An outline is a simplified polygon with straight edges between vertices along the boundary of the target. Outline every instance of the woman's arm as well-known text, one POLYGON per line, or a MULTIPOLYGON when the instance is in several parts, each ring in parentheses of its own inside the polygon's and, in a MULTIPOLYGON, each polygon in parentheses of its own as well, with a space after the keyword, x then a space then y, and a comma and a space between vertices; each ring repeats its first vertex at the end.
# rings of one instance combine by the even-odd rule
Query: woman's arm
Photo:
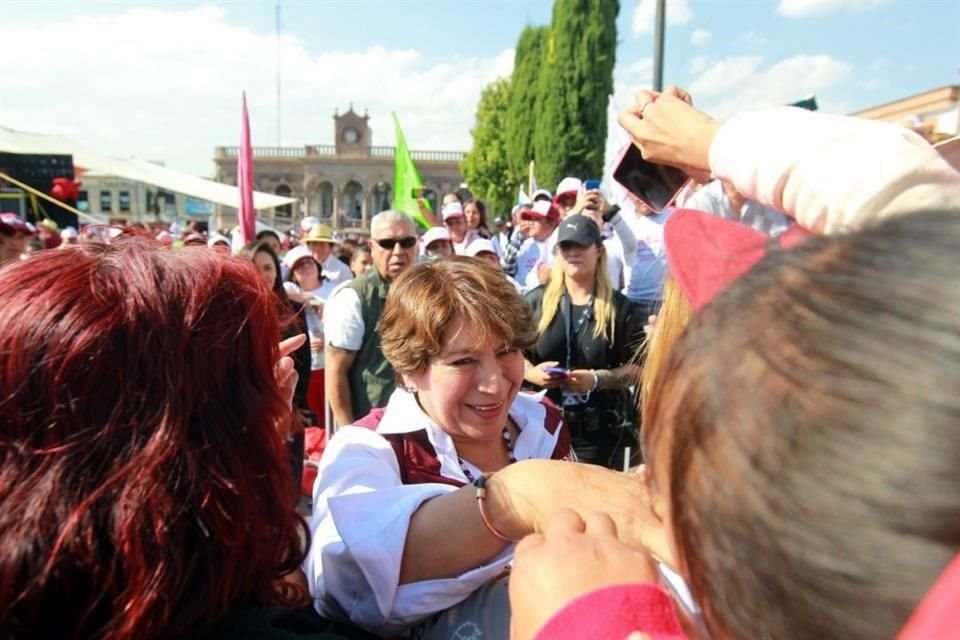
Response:
POLYGON ((788 107, 741 113, 722 125, 690 105, 688 94, 672 86, 661 95, 643 91, 637 94, 638 104, 621 114, 619 121, 649 161, 680 167, 692 175, 712 170, 718 177, 730 181, 743 195, 788 214, 809 230, 828 233, 859 227, 874 219, 922 208, 950 208, 960 206, 960 175, 922 137, 897 125, 858 118, 816 113, 788 107))
MULTIPOLYGON (((491 525, 506 537, 517 541, 527 534, 542 531, 549 516, 559 509, 567 508, 583 514, 601 510, 616 522, 621 540, 638 548, 646 547, 659 554, 666 553, 660 521, 653 514, 647 489, 639 475, 618 473, 599 467, 563 461, 526 460, 508 466, 489 477, 484 508, 491 525)), ((471 485, 423 503, 412 517, 404 549, 400 578, 401 583, 455 576, 489 561, 505 548, 505 543, 494 536, 481 519, 476 499, 476 489, 471 485)))
POLYGON ((443 226, 442 224, 432 212, 426 204, 426 200, 423 198, 418 198, 417 203, 421 214, 428 224, 433 227, 439 226, 443 226))

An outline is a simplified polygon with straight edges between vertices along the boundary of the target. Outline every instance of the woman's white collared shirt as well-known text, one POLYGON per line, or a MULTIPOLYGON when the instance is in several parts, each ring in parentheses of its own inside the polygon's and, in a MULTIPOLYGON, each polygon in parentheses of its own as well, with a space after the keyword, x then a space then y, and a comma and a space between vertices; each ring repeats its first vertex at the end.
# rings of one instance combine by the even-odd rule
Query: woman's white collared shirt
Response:
MULTIPOLYGON (((312 543, 304 568, 317 611, 327 617, 348 621, 379 633, 396 633, 467 598, 472 592, 504 571, 512 561, 513 544, 487 563, 454 578, 438 579, 399 585, 400 565, 410 518, 423 502, 468 483, 451 438, 422 411, 413 395, 399 388, 392 395, 377 427, 351 426, 341 428, 330 441, 322 458, 313 491, 314 509, 311 521, 312 543), (400 466, 394 448, 384 436, 391 434, 410 434, 423 430, 433 450, 431 464, 438 467, 439 481, 403 485, 400 466)), ((520 394, 516 397, 508 413, 521 429, 512 449, 516 460, 535 458, 550 459, 567 440, 556 413, 549 415, 541 395, 520 394)), ((465 462, 471 473, 478 477, 482 472, 465 462)))

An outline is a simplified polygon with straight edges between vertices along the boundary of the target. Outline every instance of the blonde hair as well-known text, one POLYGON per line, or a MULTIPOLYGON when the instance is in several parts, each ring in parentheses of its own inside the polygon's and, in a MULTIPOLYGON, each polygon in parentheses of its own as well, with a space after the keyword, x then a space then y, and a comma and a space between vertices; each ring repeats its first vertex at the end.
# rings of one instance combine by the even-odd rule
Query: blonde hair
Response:
MULTIPOLYGON (((666 368, 671 351, 694 315, 694 309, 672 276, 668 273, 664 280, 662 302, 654 329, 646 337, 638 355, 642 354, 644 358, 640 380, 639 398, 642 412, 646 413, 648 395, 666 368)), ((649 423, 644 415, 641 421, 641 425, 649 423)))
POLYGON ((480 333, 480 340, 502 339, 508 349, 526 349, 535 344, 537 337, 530 308, 501 270, 481 258, 453 256, 442 260, 417 265, 404 271, 391 286, 380 323, 381 347, 383 353, 398 375, 415 375, 424 371, 432 359, 442 353, 446 343, 446 331, 461 323, 480 333))
MULTIPOLYGON (((613 344, 615 334, 614 329, 616 312, 613 300, 613 290, 607 272, 607 258, 603 245, 597 245, 599 251, 594 280, 593 316, 595 320, 593 338, 604 338, 613 344)), ((565 262, 560 254, 558 255, 546 286, 541 307, 541 317, 537 329, 542 334, 551 324, 558 312, 562 298, 566 291, 566 275, 564 270, 565 262)))

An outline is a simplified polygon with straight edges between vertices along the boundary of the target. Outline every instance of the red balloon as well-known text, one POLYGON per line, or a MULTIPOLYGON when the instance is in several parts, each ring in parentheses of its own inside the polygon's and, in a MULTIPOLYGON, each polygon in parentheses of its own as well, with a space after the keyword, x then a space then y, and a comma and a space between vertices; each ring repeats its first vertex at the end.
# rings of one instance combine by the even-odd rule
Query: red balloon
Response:
POLYGON ((77 199, 80 185, 79 181, 74 180, 70 178, 60 177, 53 179, 53 186, 49 194, 61 201, 73 201, 77 199))

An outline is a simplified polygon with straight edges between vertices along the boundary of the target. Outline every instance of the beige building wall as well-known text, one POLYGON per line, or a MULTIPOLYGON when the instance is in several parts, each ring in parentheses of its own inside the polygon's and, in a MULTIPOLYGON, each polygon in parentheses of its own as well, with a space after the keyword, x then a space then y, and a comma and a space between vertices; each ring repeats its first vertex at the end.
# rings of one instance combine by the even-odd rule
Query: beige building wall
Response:
POLYGON ((960 134, 960 85, 949 85, 856 112, 850 115, 896 123, 916 130, 932 142, 937 142, 960 134))
MULTIPOLYGON (((291 226, 305 216, 316 216, 339 231, 367 232, 371 216, 389 207, 393 199, 394 163, 394 147, 374 146, 368 116, 359 116, 351 108, 346 114, 334 116, 334 145, 305 145, 301 147, 254 147, 254 181, 256 190, 290 196, 301 200, 298 204, 259 213, 262 220, 280 229, 291 226)), ((435 205, 444 193, 458 190, 464 181, 458 165, 466 153, 445 151, 412 151, 412 156, 435 205)), ((236 185, 237 147, 217 147, 215 151, 216 180, 236 185)), ((236 212, 222 207, 213 226, 228 227, 236 223, 236 212)))

